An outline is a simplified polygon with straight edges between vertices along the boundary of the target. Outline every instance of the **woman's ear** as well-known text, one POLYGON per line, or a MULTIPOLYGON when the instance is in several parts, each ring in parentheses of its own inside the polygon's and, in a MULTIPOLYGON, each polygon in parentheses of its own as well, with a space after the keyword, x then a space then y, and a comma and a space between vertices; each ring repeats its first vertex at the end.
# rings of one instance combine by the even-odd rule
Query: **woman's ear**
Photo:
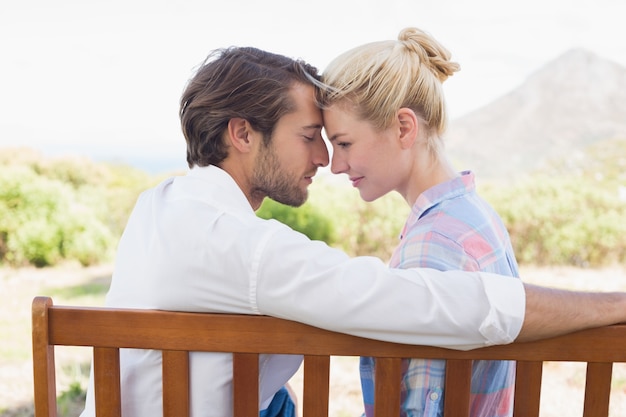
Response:
POLYGON ((227 135, 228 143, 238 150, 242 153, 247 153, 252 149, 254 132, 248 121, 242 118, 233 118, 229 120, 227 127, 227 135))
POLYGON ((416 115, 414 111, 408 108, 401 108, 397 113, 400 131, 400 137, 399 137, 402 148, 407 149, 411 147, 416 140, 419 128, 418 120, 416 115))

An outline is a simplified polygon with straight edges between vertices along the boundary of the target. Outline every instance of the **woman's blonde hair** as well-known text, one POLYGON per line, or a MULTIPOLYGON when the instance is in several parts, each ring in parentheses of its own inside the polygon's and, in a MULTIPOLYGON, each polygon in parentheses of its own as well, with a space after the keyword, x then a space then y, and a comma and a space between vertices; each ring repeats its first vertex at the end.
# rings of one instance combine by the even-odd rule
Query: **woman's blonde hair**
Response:
POLYGON ((322 75, 322 80, 326 87, 320 90, 322 107, 338 103, 347 104, 356 110, 358 116, 372 123, 376 128, 383 129, 389 127, 397 111, 404 107, 412 109, 421 121, 426 124, 427 133, 439 136, 445 131, 447 120, 442 84, 447 78, 460 69, 459 64, 450 61, 450 52, 426 32, 416 28, 406 28, 401 31, 397 40, 381 41, 362 45, 346 52, 332 61, 322 75))

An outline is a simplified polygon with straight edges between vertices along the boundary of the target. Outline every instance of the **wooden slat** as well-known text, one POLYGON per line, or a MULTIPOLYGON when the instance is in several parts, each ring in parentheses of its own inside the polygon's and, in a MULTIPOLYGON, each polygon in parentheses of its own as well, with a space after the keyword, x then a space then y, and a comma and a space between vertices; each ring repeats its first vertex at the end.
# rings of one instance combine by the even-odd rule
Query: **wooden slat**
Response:
POLYGON ((234 416, 243 417, 258 417, 259 411, 259 371, 258 367, 259 363, 259 355, 247 353, 235 353, 233 356, 233 403, 234 416))
POLYGON ((49 344, 48 318, 48 310, 52 305, 52 299, 45 297, 37 297, 33 300, 32 307, 32 337, 33 359, 34 393, 34 399, 35 417, 56 417, 56 386, 55 367, 54 346, 49 344))
POLYGON ((608 362, 625 361, 626 353, 622 346, 626 329, 624 324, 592 329, 540 341, 487 347, 468 351, 453 351, 441 348, 390 343, 340 334, 299 323, 270 317, 226 314, 187 313, 146 310, 132 310, 118 309, 111 311, 95 308, 82 308, 77 310, 69 307, 53 306, 49 311, 51 327, 50 340, 52 344, 64 345, 118 347, 177 350, 255 353, 272 353, 325 355, 360 356, 414 357, 439 359, 453 355, 455 359, 465 359, 547 361, 579 361, 608 362), (263 331, 271 331, 272 338, 262 337, 263 331))
POLYGON ((400 392, 402 372, 401 371, 401 358, 392 358, 381 357, 376 358, 375 369, 375 400, 374 415, 378 417, 396 417, 400 415, 400 392))
POLYGON ((189 417, 190 413, 189 372, 189 352, 183 351, 171 351, 167 350, 162 352, 163 383, 163 413, 164 417, 189 417))
POLYGON ((612 372, 612 363, 588 363, 587 369, 583 417, 607 417, 609 412, 609 406, 612 372))
POLYGON ((119 349, 115 348, 103 348, 95 347, 94 352, 93 364, 94 366, 94 380, 98 382, 95 386, 95 404, 97 411, 97 417, 121 417, 121 411, 120 369, 119 349))
POLYGON ((514 417, 538 417, 540 409, 540 402, 542 379, 543 363, 539 361, 518 361, 516 365, 516 375, 514 405, 514 417))
POLYGON ((327 355, 321 356, 305 355, 304 360, 303 398, 303 417, 327 417, 329 408, 330 357, 327 355))
POLYGON ((444 417, 469 417, 472 364, 472 360, 447 360, 446 365, 444 405, 444 417))

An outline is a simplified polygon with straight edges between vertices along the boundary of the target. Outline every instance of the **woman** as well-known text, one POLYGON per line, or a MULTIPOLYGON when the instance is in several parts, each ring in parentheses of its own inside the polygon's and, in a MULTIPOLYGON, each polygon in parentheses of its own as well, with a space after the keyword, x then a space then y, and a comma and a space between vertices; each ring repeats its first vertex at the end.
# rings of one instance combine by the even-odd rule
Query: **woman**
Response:
MULTIPOLYGON (((412 209, 401 234, 401 242, 392 255, 390 266, 404 268, 421 266, 443 270, 458 269, 493 272, 518 277, 518 269, 506 228, 495 211, 476 194, 473 173, 469 171, 457 173, 444 155, 443 136, 447 122, 442 83, 461 67, 450 60, 450 53, 427 33, 415 28, 408 28, 401 31, 397 41, 381 41, 360 46, 341 55, 332 62, 323 74, 323 80, 326 85, 321 94, 326 132, 333 149, 331 169, 334 174, 346 173, 365 201, 373 201, 391 191, 399 192, 412 209)), ((406 359, 403 364, 403 381, 402 416, 436 416, 442 414, 444 387, 445 361, 414 359, 406 359)), ((473 367, 471 409, 472 417, 511 416, 515 368, 515 363, 507 361, 476 361, 473 367)), ((373 372, 375 365, 373 358, 361 358, 361 377, 366 417, 373 416, 374 385, 373 372)))

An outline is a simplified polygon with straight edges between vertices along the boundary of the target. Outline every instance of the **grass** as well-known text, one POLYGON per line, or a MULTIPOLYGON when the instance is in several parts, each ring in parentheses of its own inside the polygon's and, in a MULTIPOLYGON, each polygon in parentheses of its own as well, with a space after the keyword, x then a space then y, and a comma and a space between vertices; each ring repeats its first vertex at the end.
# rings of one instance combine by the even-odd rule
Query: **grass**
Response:
POLYGON ((57 401, 58 415, 65 416, 70 415, 85 402, 86 392, 82 386, 79 382, 75 382, 70 385, 68 390, 64 392, 58 397, 57 401))
POLYGON ((24 346, 30 343, 29 334, 24 332, 24 322, 21 318, 8 316, 0 318, 0 340, 3 340, 0 344, 0 357, 2 361, 17 361, 28 360, 30 357, 30 352, 24 349, 24 346))
MULTIPOLYGON (((55 304, 82 305, 102 305, 109 285, 110 277, 110 267, 82 268, 70 265, 61 268, 45 269, 26 269, 20 270, 0 269, 0 291, 3 295, 3 302, 0 306, 0 373, 0 417, 33 417, 32 394, 32 377, 31 326, 30 307, 33 297, 40 295, 52 296, 55 304)), ((58 416, 63 417, 78 417, 84 404, 85 389, 89 377, 90 353, 86 348, 56 347, 55 352, 57 368, 58 416)))
POLYGON ((45 293, 54 299, 60 302, 76 305, 98 305, 103 303, 105 295, 109 287, 108 282, 90 282, 85 284, 69 286, 70 287, 54 287, 46 289, 45 293))
MULTIPOLYGON (((57 399, 57 410, 60 417, 73 417, 79 415, 84 405, 90 369, 89 354, 85 348, 78 348, 58 347, 57 360, 60 364, 60 370, 57 370, 59 379, 67 381, 65 385, 67 389, 61 392, 57 399), (77 363, 75 359, 77 354, 83 356, 83 362, 77 363), (63 363, 65 357, 69 357, 67 362, 63 363)), ((45 290, 45 294, 51 296, 56 304, 81 305, 102 305, 109 286, 108 280, 97 280, 70 286, 52 287, 45 290)))

